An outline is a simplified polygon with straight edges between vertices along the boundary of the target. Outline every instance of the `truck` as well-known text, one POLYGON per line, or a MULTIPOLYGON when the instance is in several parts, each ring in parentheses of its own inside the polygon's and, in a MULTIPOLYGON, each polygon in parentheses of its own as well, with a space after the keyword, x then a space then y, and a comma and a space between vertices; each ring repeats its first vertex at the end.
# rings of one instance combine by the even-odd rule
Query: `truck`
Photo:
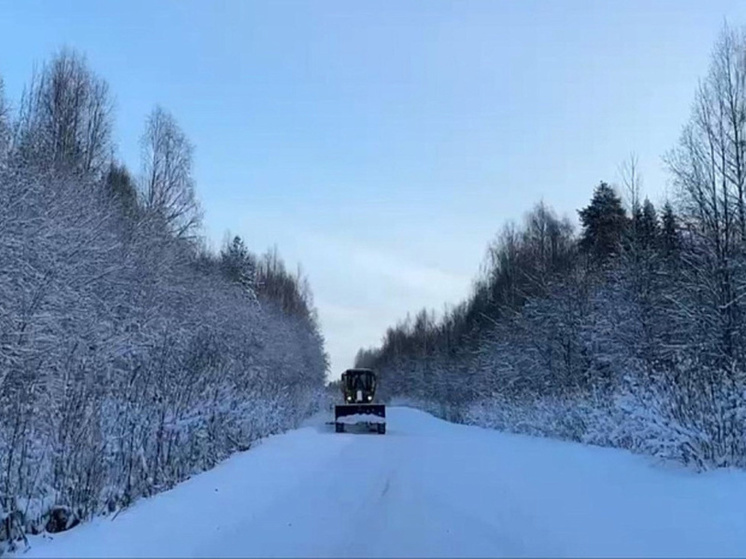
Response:
POLYGON ((376 374, 373 370, 364 368, 346 369, 341 376, 341 388, 343 403, 335 405, 335 430, 338 434, 345 431, 347 425, 361 425, 380 434, 386 434, 386 410, 385 405, 375 401, 377 382, 376 374))

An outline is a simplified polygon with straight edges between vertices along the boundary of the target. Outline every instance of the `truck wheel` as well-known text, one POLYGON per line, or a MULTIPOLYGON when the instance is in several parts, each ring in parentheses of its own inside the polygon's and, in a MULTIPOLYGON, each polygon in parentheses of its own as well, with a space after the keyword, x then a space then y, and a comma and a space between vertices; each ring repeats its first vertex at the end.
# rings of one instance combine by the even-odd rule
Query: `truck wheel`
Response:
POLYGON ((335 423, 335 430, 337 433, 341 433, 344 432, 345 428, 345 427, 344 423, 335 423))

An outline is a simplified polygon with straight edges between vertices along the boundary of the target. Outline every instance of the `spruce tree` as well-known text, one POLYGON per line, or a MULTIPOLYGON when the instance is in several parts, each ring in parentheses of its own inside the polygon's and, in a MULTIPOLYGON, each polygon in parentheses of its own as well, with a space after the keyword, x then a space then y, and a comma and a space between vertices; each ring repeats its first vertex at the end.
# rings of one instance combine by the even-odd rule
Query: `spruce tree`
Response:
POLYGON ((586 208, 579 210, 582 232, 579 244, 581 250, 589 256, 592 262, 599 264, 606 262, 609 258, 619 254, 624 233, 627 227, 627 217, 620 198, 611 186, 602 181, 595 189, 591 202, 586 208))

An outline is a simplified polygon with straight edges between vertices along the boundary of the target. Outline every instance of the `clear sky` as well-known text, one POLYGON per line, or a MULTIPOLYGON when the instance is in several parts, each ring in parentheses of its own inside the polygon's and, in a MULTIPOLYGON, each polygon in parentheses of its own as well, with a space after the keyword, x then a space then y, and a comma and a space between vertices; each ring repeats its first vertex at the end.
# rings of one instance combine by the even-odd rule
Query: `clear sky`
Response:
POLYGON ((541 199, 573 219, 600 180, 617 181, 619 164, 634 151, 639 159, 646 191, 656 202, 666 193, 667 176, 660 157, 673 146, 688 114, 697 80, 705 74, 712 45, 725 20, 734 25, 746 25, 746 4, 743 0, 661 1, 437 1, 139 1, 0 0, 0 70, 11 98, 16 101, 33 68, 64 44, 85 52, 92 67, 109 82, 116 97, 118 156, 138 170, 138 140, 147 112, 158 102, 173 112, 196 147, 196 180, 206 216, 206 230, 216 247, 229 231, 242 235, 253 250, 260 252, 275 244, 291 266, 301 263, 312 284, 335 376, 351 364, 358 347, 377 345, 387 325, 424 306, 439 310, 466 297, 488 243, 507 220, 518 219, 541 199))

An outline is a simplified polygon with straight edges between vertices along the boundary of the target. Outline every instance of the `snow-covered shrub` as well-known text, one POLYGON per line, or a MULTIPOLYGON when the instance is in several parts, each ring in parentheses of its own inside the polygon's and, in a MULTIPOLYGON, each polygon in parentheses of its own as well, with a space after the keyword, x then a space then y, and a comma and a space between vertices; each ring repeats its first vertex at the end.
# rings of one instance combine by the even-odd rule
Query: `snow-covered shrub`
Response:
POLYGON ((473 403, 469 406, 464 418, 465 423, 514 433, 576 441, 585 440, 588 420, 578 402, 571 402, 560 399, 533 399, 529 401, 517 402, 503 396, 496 396, 473 403))
POLYGON ((746 409, 745 386, 734 371, 725 374, 708 371, 706 366, 688 370, 676 380, 662 375, 649 381, 645 386, 633 386, 620 398, 618 404, 625 414, 619 428, 632 442, 633 450, 667 460, 674 460, 702 470, 714 467, 746 467, 746 419, 743 414, 746 409))
MULTIPOLYGON (((109 153, 106 121, 99 136, 76 137, 83 128, 64 129, 76 118, 87 124, 87 115, 64 113, 72 118, 59 122, 54 103, 66 100, 66 72, 72 71, 80 94, 92 92, 83 85, 94 83, 79 61, 64 58, 46 71, 59 72, 60 95, 47 98, 46 78, 31 91, 12 149, 7 149, 5 133, 0 129, 0 418, 0 545, 10 546, 26 533, 63 530, 96 514, 110 514, 144 496, 160 492, 265 437, 293 427, 314 410, 315 399, 322 390, 327 362, 307 284, 285 270, 276 253, 257 258, 235 242, 218 255, 208 252, 196 236, 197 216, 188 144, 172 119, 159 109, 154 116, 178 138, 180 168, 153 174, 138 183, 124 168, 100 160, 109 153)), ((171 165, 172 159, 157 151, 164 144, 152 141, 147 166, 171 165)), ((104 106, 107 99, 95 99, 75 109, 104 106)))

